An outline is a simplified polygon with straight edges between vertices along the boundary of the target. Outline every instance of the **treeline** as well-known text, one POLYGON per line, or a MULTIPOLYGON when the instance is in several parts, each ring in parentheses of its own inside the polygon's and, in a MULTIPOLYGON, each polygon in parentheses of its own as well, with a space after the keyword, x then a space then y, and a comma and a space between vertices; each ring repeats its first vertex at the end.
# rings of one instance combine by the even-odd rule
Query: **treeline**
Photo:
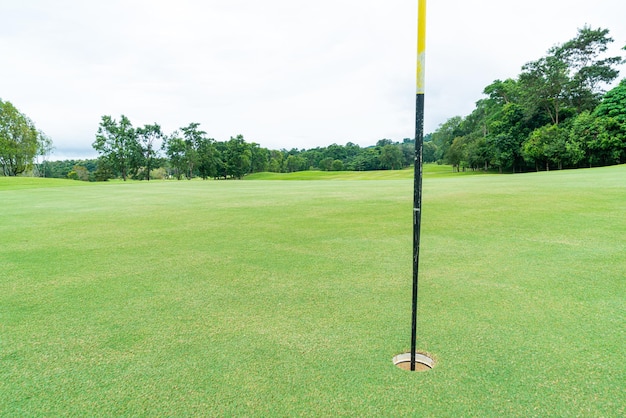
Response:
MULTIPOLYGON (((258 172, 290 172, 310 170, 337 171, 350 170, 356 171, 401 169, 413 165, 414 153, 414 140, 406 138, 401 143, 386 139, 379 140, 375 146, 363 147, 349 142, 345 145, 333 145, 311 149, 272 150, 245 141, 241 134, 226 141, 217 141, 208 137, 198 129, 199 125, 194 123, 180 130, 184 135, 164 136, 160 144, 153 143, 150 149, 137 140, 127 141, 131 149, 125 152, 121 149, 113 153, 112 142, 109 146, 110 151, 102 154, 98 159, 51 161, 45 161, 42 169, 47 177, 68 178, 86 181, 104 181, 112 178, 151 179, 189 179, 197 177, 205 179, 212 178, 216 179, 241 178, 246 174, 258 172), (127 166, 122 166, 119 158, 122 154, 127 166)), ((434 161, 434 147, 425 146, 425 161, 434 161)), ((123 116, 119 121, 124 123, 127 137, 129 123, 128 119, 123 116)), ((104 116, 103 120, 119 126, 119 122, 104 116)), ((160 129, 156 123, 153 130, 160 129)))
POLYGON ((619 74, 615 67, 625 61, 620 57, 602 57, 612 39, 608 35, 608 30, 584 28, 579 30, 576 38, 550 49, 547 56, 526 64, 517 79, 497 80, 483 90, 487 98, 478 101, 473 112, 465 117, 453 117, 439 127, 432 135, 436 161, 450 164, 458 170, 496 168, 501 172, 510 172, 569 167, 612 165, 626 162, 626 79, 605 94, 602 87, 614 81, 619 74))
POLYGON ((307 150, 269 150, 254 142, 249 143, 240 135, 231 138, 227 141, 218 141, 207 136, 206 132, 201 130, 198 123, 191 123, 169 135, 164 134, 158 123, 135 128, 127 117, 122 115, 118 121, 110 116, 103 116, 93 146, 100 155, 93 174, 81 175, 84 168, 77 164, 68 175, 84 180, 104 180, 115 177, 151 180, 155 178, 191 179, 195 177, 220 179, 241 178, 247 174, 258 172, 291 172, 315 169, 328 171, 359 170, 401 169, 412 164, 414 159, 414 140, 406 139, 401 143, 383 138, 374 146, 364 148, 349 142, 345 146, 334 144, 307 150))

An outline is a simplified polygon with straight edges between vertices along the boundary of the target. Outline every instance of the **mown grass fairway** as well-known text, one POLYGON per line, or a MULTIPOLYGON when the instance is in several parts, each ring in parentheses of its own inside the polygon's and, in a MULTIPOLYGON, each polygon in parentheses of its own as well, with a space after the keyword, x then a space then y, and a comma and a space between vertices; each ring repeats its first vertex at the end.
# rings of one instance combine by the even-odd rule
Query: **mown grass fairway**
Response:
POLYGON ((186 181, 91 184, 62 181, 0 178, 0 416, 191 416, 625 416, 626 244, 626 165, 598 169, 515 175, 456 176, 428 174, 425 180, 420 276, 418 348, 433 355, 438 364, 431 372, 411 373, 392 366, 391 357, 409 349, 410 337, 412 176, 391 180, 314 181, 186 181))

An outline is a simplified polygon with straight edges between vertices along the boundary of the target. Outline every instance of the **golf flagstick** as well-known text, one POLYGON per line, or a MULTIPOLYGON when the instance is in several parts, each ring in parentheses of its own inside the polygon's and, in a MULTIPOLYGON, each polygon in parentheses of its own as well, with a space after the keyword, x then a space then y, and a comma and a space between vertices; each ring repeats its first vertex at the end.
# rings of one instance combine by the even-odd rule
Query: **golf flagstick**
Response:
POLYGON ((416 340, 418 296, 418 276, 420 237, 422 197, 423 157, 423 135, 424 113, 424 81, 425 59, 425 44, 426 0, 418 0, 417 56, 416 91, 416 109, 415 142, 414 181, 413 235, 413 278, 412 311, 411 347, 410 370, 415 371, 416 355, 416 340))

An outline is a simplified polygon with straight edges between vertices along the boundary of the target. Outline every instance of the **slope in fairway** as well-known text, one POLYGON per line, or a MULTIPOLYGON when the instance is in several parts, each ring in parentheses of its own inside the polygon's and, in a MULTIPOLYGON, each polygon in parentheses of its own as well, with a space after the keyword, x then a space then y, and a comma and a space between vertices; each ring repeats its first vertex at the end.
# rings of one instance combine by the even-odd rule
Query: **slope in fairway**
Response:
POLYGON ((438 363, 430 372, 410 373, 392 366, 391 357, 409 348, 410 327, 412 179, 333 181, 214 181, 84 184, 81 188, 63 181, 51 187, 10 185, 0 178, 0 229, 3 239, 0 257, 0 416, 94 415, 327 416, 497 416, 620 416, 625 414, 623 345, 626 326, 624 270, 626 264, 625 165, 598 169, 515 175, 433 176, 425 178, 421 261, 418 348, 432 354, 438 363))

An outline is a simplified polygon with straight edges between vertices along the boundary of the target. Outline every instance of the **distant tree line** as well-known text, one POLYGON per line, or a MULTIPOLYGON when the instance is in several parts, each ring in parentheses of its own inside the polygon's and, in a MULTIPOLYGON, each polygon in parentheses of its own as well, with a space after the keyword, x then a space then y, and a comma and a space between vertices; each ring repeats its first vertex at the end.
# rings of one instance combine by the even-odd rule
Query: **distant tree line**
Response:
POLYGON ((41 168, 42 172, 45 172, 45 177, 56 178, 67 178, 85 181, 96 181, 96 172, 98 168, 98 159, 65 159, 67 160, 50 161, 46 161, 41 164, 41 168))
MULTIPOLYGON (((414 140, 406 138, 401 142, 395 142, 389 139, 379 140, 375 146, 363 147, 349 142, 345 145, 333 144, 329 146, 310 149, 272 150, 261 147, 255 143, 248 143, 239 135, 223 142, 211 139, 186 142, 184 138, 178 138, 170 143, 166 142, 165 149, 158 147, 156 154, 151 158, 149 179, 170 179, 212 178, 216 179, 241 178, 247 174, 266 171, 284 173, 309 170, 343 171, 394 170, 412 166, 414 161, 414 140)), ((67 178, 86 181, 103 181, 113 178, 123 178, 123 169, 102 156, 97 159, 53 161, 45 161, 45 169, 48 177, 67 178)), ((147 179, 147 163, 134 165, 142 158, 131 157, 129 165, 125 170, 127 179, 147 179)), ((424 162, 435 162, 435 148, 430 141, 424 144, 424 162)))
MULTIPOLYGON (((51 177, 66 177, 88 181, 101 181, 113 178, 145 180, 171 178, 180 180, 198 177, 204 179, 239 179, 248 174, 258 172, 291 172, 307 170, 339 171, 346 170, 390 170, 401 169, 413 164, 414 154, 414 140, 408 138, 399 143, 388 139, 381 139, 375 146, 363 147, 350 142, 345 145, 333 145, 311 149, 271 150, 253 142, 249 143, 240 135, 232 137, 227 141, 218 141, 207 136, 198 123, 191 123, 169 135, 164 134, 158 123, 135 128, 124 114, 117 120, 109 116, 103 116, 92 147, 100 154, 99 159, 78 161, 72 160, 46 162, 46 168, 51 177)), ((434 162, 434 148, 431 155, 434 162)))
POLYGON ((625 61, 620 57, 601 57, 613 39, 608 36, 608 30, 583 27, 574 39, 551 48, 546 56, 524 65, 518 79, 496 80, 484 89, 485 98, 478 101, 473 112, 465 117, 453 117, 441 125, 432 135, 436 161, 453 165, 457 170, 494 168, 510 172, 568 167, 595 166, 626 163, 626 79, 607 93, 601 88, 614 81, 619 74, 615 66, 625 61))

